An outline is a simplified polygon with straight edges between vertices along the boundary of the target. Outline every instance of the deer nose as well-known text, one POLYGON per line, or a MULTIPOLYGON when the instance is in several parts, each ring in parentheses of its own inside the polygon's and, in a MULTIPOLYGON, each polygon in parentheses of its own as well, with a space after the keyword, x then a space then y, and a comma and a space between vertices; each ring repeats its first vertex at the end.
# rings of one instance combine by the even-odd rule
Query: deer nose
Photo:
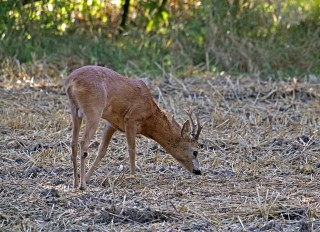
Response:
POLYGON ((193 170, 193 173, 196 175, 201 175, 201 171, 199 170, 193 170))

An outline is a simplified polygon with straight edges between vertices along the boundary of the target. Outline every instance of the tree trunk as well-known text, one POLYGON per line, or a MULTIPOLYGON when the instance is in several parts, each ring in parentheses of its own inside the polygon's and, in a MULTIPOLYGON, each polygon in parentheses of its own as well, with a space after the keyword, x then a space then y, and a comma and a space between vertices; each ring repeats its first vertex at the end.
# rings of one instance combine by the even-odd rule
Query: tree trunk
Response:
POLYGON ((121 33, 125 30, 126 26, 127 18, 129 13, 130 1, 131 0, 125 0, 125 2, 122 8, 123 9, 121 22, 120 24, 119 33, 121 33))

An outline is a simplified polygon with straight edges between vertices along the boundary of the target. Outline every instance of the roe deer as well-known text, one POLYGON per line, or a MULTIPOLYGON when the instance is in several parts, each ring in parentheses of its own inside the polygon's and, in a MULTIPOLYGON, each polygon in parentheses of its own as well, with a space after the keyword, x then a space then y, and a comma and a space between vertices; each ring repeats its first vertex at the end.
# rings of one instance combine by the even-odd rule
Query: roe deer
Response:
POLYGON ((80 163, 80 190, 86 189, 86 183, 101 160, 105 155, 112 136, 118 129, 126 134, 129 156, 131 175, 135 175, 135 138, 137 134, 141 134, 156 141, 189 171, 197 175, 201 175, 198 159, 198 140, 202 127, 199 123, 199 115, 196 113, 197 121, 197 125, 192 119, 192 112, 187 112, 190 119, 185 122, 181 128, 177 122, 172 117, 172 122, 169 121, 165 113, 159 109, 145 83, 140 80, 132 80, 122 76, 114 71, 107 68, 96 66, 84 66, 72 72, 65 83, 65 87, 70 103, 72 119, 72 125, 71 158, 73 165, 74 187, 77 188, 79 183, 79 178, 77 172, 77 154, 79 133, 81 124, 83 117, 86 121, 83 137, 80 142, 80 150, 81 154, 80 163), (96 158, 86 174, 85 173, 85 160, 88 154, 87 152, 90 141, 97 129, 101 117, 106 121, 102 140, 96 158))

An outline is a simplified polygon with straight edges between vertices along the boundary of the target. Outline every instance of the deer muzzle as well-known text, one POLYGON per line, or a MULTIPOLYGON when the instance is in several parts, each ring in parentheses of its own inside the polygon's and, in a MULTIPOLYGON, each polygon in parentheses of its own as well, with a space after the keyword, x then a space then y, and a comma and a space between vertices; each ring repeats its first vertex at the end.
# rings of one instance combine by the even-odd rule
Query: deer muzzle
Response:
POLYGON ((201 171, 199 170, 193 170, 193 173, 196 175, 202 175, 201 171))

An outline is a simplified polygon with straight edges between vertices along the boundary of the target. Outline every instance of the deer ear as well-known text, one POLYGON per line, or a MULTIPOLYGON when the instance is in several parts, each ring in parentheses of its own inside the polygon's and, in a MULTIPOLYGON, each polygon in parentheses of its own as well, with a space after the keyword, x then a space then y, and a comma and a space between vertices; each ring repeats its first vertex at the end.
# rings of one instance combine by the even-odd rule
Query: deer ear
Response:
POLYGON ((191 130, 190 122, 191 121, 187 120, 186 121, 183 125, 181 132, 181 137, 184 138, 190 138, 191 130))

